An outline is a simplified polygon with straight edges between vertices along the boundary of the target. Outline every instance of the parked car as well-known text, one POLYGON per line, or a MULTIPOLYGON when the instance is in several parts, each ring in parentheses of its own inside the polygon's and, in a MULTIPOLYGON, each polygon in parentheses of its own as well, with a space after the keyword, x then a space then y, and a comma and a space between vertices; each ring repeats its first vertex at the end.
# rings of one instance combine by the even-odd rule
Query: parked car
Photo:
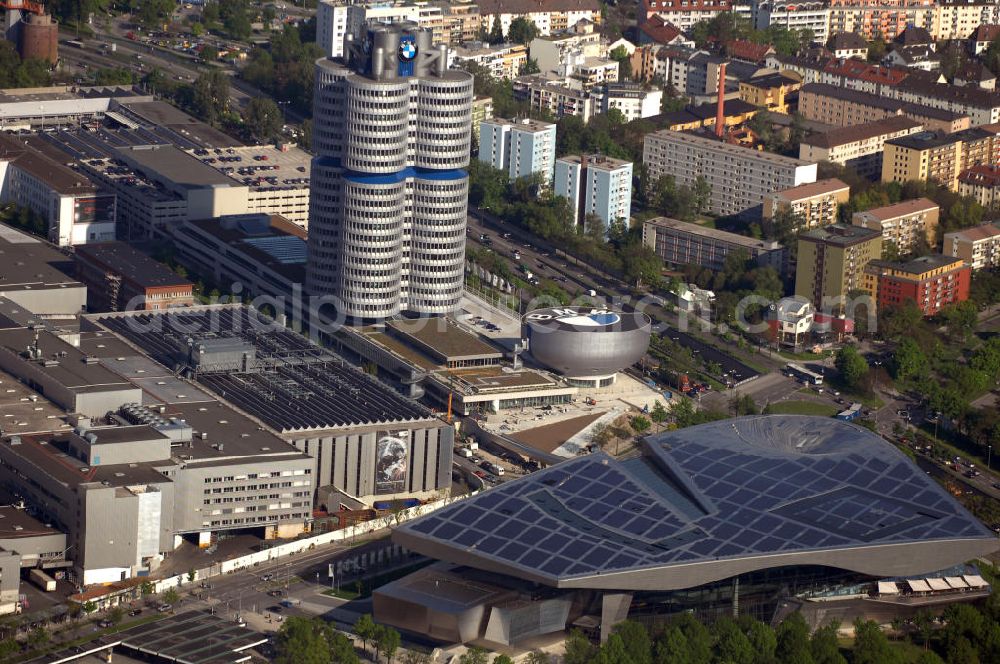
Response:
POLYGON ((128 615, 133 617, 136 616, 140 615, 142 613, 142 609, 137 607, 132 609, 128 612, 128 615))
POLYGON ((99 623, 99 627, 106 629, 112 627, 113 625, 112 621, 107 619, 102 619, 99 623))
POLYGON ((157 608, 157 611, 164 613, 169 612, 172 608, 170 604, 162 603, 164 604, 160 604, 157 608))

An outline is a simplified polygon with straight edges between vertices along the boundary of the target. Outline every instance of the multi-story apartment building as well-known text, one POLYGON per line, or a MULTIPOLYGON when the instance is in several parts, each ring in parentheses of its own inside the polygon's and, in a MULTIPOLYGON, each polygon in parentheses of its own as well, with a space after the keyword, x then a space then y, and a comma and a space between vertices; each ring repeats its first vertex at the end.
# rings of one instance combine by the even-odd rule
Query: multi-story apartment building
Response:
POLYGON ((838 179, 834 178, 821 180, 789 189, 772 193, 765 197, 763 207, 763 218, 768 221, 780 212, 789 212, 801 219, 801 230, 837 224, 839 207, 848 202, 850 195, 850 186, 838 179))
POLYGON ((776 113, 787 114, 789 110, 789 98, 802 86, 801 79, 793 72, 767 74, 739 82, 739 91, 740 99, 754 105, 776 113))
POLYGON ((652 179, 665 175, 673 175, 678 185, 693 186, 699 176, 705 178, 711 188, 708 209, 715 214, 726 215, 749 213, 759 213, 761 205, 768 194, 816 181, 817 164, 777 155, 723 142, 714 138, 669 130, 663 130, 646 135, 644 142, 644 162, 652 179))
POLYGON ((981 206, 995 208, 1000 206, 1000 164, 986 165, 985 164, 972 167, 964 171, 959 176, 958 191, 961 195, 973 197, 981 206))
POLYGON ((520 44, 485 44, 481 42, 472 42, 451 48, 450 55, 454 65, 462 67, 467 63, 473 63, 485 68, 496 79, 512 79, 520 75, 521 71, 528 59, 528 53, 526 47, 520 44))
POLYGON ((904 201, 896 204, 855 213, 852 218, 852 224, 881 232, 884 253, 890 243, 894 244, 898 255, 906 255, 918 249, 923 244, 927 247, 936 247, 936 235, 940 212, 938 205, 925 198, 904 201))
POLYGON ((768 266, 780 271, 785 261, 785 248, 777 242, 761 240, 670 218, 660 217, 643 222, 643 243, 650 248, 667 264, 674 267, 693 265, 717 271, 724 268, 728 256, 741 253, 761 266, 768 266))
POLYGON ((312 294, 339 298, 341 314, 357 319, 381 319, 405 311, 443 314, 457 307, 462 291, 468 182, 467 167, 471 148, 472 74, 447 67, 447 46, 432 46, 431 32, 411 24, 373 25, 357 37, 343 60, 324 58, 317 61, 313 174, 306 287, 312 294))
POLYGON ((116 239, 116 195, 99 190, 96 184, 84 174, 49 156, 44 140, 35 136, 17 139, 3 134, 0 138, 0 202, 16 204, 30 209, 44 219, 49 241, 62 246, 81 245, 90 242, 103 242, 116 239))
POLYGON ((937 132, 922 132, 907 137, 886 141, 881 181, 886 182, 905 182, 911 180, 933 180, 953 190, 957 190, 957 181, 962 165, 962 140, 955 134, 945 134, 937 132))
POLYGON ((588 21, 594 24, 601 24, 601 9, 598 0, 546 0, 542 2, 535 0, 477 0, 483 30, 489 31, 497 20, 505 35, 509 33, 511 21, 519 17, 523 17, 533 22, 538 29, 538 35, 548 35, 572 28, 582 21, 588 21))
POLYGON ((992 268, 1000 266, 1000 228, 995 222, 944 234, 943 255, 962 259, 971 266, 972 270, 978 270, 984 268, 992 268))
POLYGON ((977 27, 975 31, 968 37, 969 41, 969 48, 974 55, 979 55, 986 51, 993 40, 1000 36, 1000 21, 991 24, 985 22, 977 27))
POLYGON ((959 189, 959 175, 966 170, 979 166, 988 166, 996 164, 1000 150, 1000 125, 994 126, 983 126, 948 134, 937 132, 923 132, 886 142, 882 176, 882 181, 935 180, 954 191, 959 189))
POLYGON ((829 36, 830 7, 825 2, 818 0, 808 0, 804 2, 797 2, 793 0, 764 0, 754 3, 756 10, 754 21, 757 29, 764 30, 772 26, 781 27, 792 31, 807 30, 812 34, 813 40, 824 44, 829 36))
POLYGON ((491 96, 478 96, 474 98, 472 106, 472 137, 476 142, 477 150, 480 132, 480 124, 484 121, 493 117, 493 101, 491 96))
POLYGON ((513 82, 513 94, 516 100, 526 103, 533 111, 550 113, 553 117, 576 116, 587 122, 597 110, 595 97, 587 90, 579 86, 570 86, 571 81, 562 78, 552 79, 539 75, 528 75, 516 78, 513 82))
POLYGON ((966 39, 976 31, 980 26, 1000 24, 1000 4, 987 0, 940 0, 937 4, 939 11, 937 31, 933 36, 940 41, 957 39, 961 40, 966 39))
POLYGON ((994 268, 1000 266, 1000 227, 995 223, 988 223, 982 225, 944 234, 943 251, 944 255, 962 259, 975 271, 984 268, 994 268))
POLYGON ((193 284, 161 263, 123 242, 109 242, 81 246, 76 249, 73 255, 77 278, 88 286, 88 311, 154 310, 193 305, 193 284))
POLYGON ((836 315, 851 313, 846 299, 850 292, 865 288, 865 268, 869 262, 881 258, 881 232, 858 226, 836 224, 806 231, 798 236, 798 246, 795 285, 795 295, 809 300, 821 312, 836 315))
POLYGON ((888 40, 894 38, 908 26, 921 27, 936 35, 939 15, 935 0, 880 0, 873 2, 866 0, 831 0, 830 9, 829 28, 831 32, 854 32, 869 40, 880 37, 888 40))
POLYGON ((493 118, 480 123, 479 160, 489 164, 494 168, 507 171, 511 179, 529 176, 536 173, 542 174, 545 184, 552 181, 555 157, 556 124, 527 119, 516 121, 493 118))
POLYGON ((944 307, 968 300, 971 278, 971 268, 963 259, 936 254, 920 257, 904 263, 898 263, 879 260, 871 261, 866 268, 866 289, 875 296, 879 309, 903 306, 907 303, 914 303, 925 316, 934 316, 944 307))
POLYGON ((903 115, 916 121, 929 130, 952 132, 970 128, 970 117, 914 103, 903 102, 874 94, 823 83, 808 83, 799 90, 798 112, 806 119, 839 127, 848 127, 877 121, 890 117, 903 115))
POLYGON ((599 32, 574 32, 569 32, 536 37, 528 46, 529 55, 535 61, 542 72, 554 71, 579 57, 588 58, 605 58, 608 54, 608 42, 599 32))
POLYGON ((606 228, 613 222, 619 220, 628 221, 631 215, 633 163, 601 155, 571 155, 555 160, 553 192, 569 201, 573 212, 575 225, 582 225, 589 214, 599 217, 606 228))
POLYGON ((609 83, 599 91, 601 102, 601 113, 607 113, 612 109, 621 112, 626 121, 652 117, 660 114, 663 91, 656 89, 643 89, 640 85, 633 83, 609 83))
POLYGON ((734 3, 730 0, 640 0, 638 20, 640 24, 656 15, 685 32, 693 27, 697 22, 710 20, 720 13, 732 12, 734 3))
POLYGON ((882 174, 882 158, 885 141, 914 134, 923 130, 923 125, 907 117, 894 115, 883 119, 862 124, 839 127, 820 133, 810 134, 803 138, 799 146, 799 159, 817 162, 826 161, 843 165, 851 168, 863 177, 877 180, 882 174))

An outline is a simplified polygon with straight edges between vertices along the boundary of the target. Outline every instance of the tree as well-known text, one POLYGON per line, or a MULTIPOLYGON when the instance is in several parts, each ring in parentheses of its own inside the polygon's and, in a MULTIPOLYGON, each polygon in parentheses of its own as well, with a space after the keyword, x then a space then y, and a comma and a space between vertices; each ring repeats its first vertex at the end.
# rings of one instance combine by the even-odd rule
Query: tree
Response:
POLYGON ((627 620, 615 626, 614 632, 622 641, 626 655, 633 664, 652 664, 652 643, 647 628, 642 624, 627 620))
POLYGON ((813 660, 809 635, 809 628, 800 612, 795 612, 782 622, 775 631, 777 641, 775 653, 777 660, 783 664, 813 664, 813 660))
POLYGON ((248 5, 246 0, 218 0, 219 16, 222 22, 225 32, 230 36, 239 40, 246 40, 250 35, 252 31, 250 18, 248 12, 248 5))
POLYGON ((967 340, 974 335, 978 326, 978 313, 974 304, 967 300, 944 308, 938 313, 953 336, 967 340))
POLYGON ((142 26, 148 29, 162 29, 163 24, 166 23, 173 10, 176 5, 172 0, 143 0, 134 16, 142 26))
POLYGON ((593 660, 594 664, 634 664, 628 655, 622 637, 617 634, 612 634, 607 641, 598 650, 597 655, 593 660))
POLYGON ((271 99, 263 97, 254 97, 247 105, 243 112, 243 118, 247 129, 253 138, 259 141, 269 141, 280 132, 283 122, 282 112, 276 103, 271 99))
POLYGON ((742 395, 736 394, 729 400, 729 408, 733 415, 738 416, 757 414, 759 411, 758 406, 751 395, 742 395))
POLYGON ((528 57, 520 68, 519 73, 521 75, 538 74, 540 70, 537 60, 534 58, 528 57))
POLYGON ((199 53, 199 57, 202 62, 209 63, 216 61, 219 57, 219 50, 213 46, 208 45, 204 45, 199 53))
POLYGON ((868 365, 864 358, 854 346, 846 346, 838 350, 835 361, 835 365, 845 385, 850 389, 855 390, 861 387, 869 369, 868 365))
POLYGON ((855 634, 855 640, 851 660, 852 664, 901 664, 902 659, 898 650, 892 648, 888 640, 875 621, 867 621, 859 618, 854 622, 855 634))
POLYGON ((642 435, 650 428, 651 424, 649 420, 641 416, 635 416, 630 419, 630 426, 638 435, 642 435))
POLYGON ((360 616, 353 626, 353 631, 358 637, 362 639, 363 645, 363 649, 367 652, 367 646, 369 641, 374 640, 377 634, 377 627, 370 614, 367 613, 360 616))
POLYGON ((294 616, 287 618, 278 633, 276 643, 276 664, 331 664, 330 644, 327 637, 326 632, 329 628, 322 620, 294 616))
POLYGON ((492 664, 514 664, 513 660, 509 656, 505 654, 501 654, 494 658, 492 664))
POLYGON ((50 641, 50 633, 43 626, 38 626, 31 630, 28 635, 26 640, 26 644, 29 650, 35 650, 42 647, 50 641))
POLYGON ((837 634, 839 625, 835 624, 831 624, 818 628, 813 634, 811 639, 810 648, 814 664, 847 664, 846 660, 840 652, 837 634))
POLYGON ((609 58, 618 62, 619 68, 619 80, 629 80, 632 78, 631 55, 624 45, 619 45, 610 51, 608 55, 609 58))
POLYGON ((702 214, 708 207, 710 203, 712 191, 712 187, 704 176, 698 175, 695 181, 694 186, 692 191, 693 195, 694 206, 697 214, 702 214))
POLYGON ((494 44, 501 44, 505 42, 505 38, 499 16, 499 15, 493 17, 494 18, 491 29, 488 36, 489 43, 494 44))
POLYGON ((394 655, 401 644, 401 637, 398 631, 391 627, 387 626, 379 625, 377 629, 375 637, 376 645, 376 651, 384 654, 388 662, 391 664, 394 655))
POLYGON ((82 610, 85 614, 89 615, 97 610, 97 605, 93 601, 89 600, 82 605, 82 610))
POLYGON ((190 568, 187 574, 187 576, 188 582, 192 582, 195 581, 196 577, 196 572, 194 568, 190 568))
POLYGON ((488 664, 488 655, 486 650, 477 646, 473 646, 460 656, 459 660, 459 664, 488 664))
POLYGON ((524 664, 551 664, 551 658, 548 653, 539 650, 535 650, 525 655, 524 664))
POLYGON ((529 44, 534 38, 538 36, 538 29, 533 21, 523 16, 518 16, 511 21, 507 37, 508 41, 524 45, 529 44))
POLYGON ((124 609, 120 606, 116 606, 110 610, 107 615, 107 619, 114 625, 118 625, 123 619, 125 614, 124 609))
POLYGON ((164 594, 162 600, 167 604, 172 605, 177 603, 180 599, 178 592, 173 588, 169 588, 164 594))
POLYGON ((12 638, 7 638, 0 641, 0 659, 5 661, 9 658, 12 658, 20 649, 18 642, 12 638))
POLYGON ((658 431, 668 417, 668 413, 663 404, 658 400, 654 405, 650 412, 650 418, 657 426, 658 431))
POLYGON ((623 277, 626 282, 633 284, 638 288, 644 284, 652 288, 656 288, 662 277, 662 260, 651 247, 639 241, 631 243, 621 251, 625 263, 623 277))
POLYGON ((754 650, 748 638, 731 618, 723 618, 716 621, 712 629, 715 635, 715 650, 718 661, 734 664, 753 664, 754 658, 754 650))
POLYGON ((892 355, 892 360, 889 366, 894 378, 898 380, 906 380, 923 378, 929 370, 929 360, 923 348, 911 337, 904 337, 898 344, 892 355))
POLYGON ((565 653, 563 659, 563 664, 590 664, 595 649, 587 637, 578 629, 574 627, 567 636, 565 642, 565 653))

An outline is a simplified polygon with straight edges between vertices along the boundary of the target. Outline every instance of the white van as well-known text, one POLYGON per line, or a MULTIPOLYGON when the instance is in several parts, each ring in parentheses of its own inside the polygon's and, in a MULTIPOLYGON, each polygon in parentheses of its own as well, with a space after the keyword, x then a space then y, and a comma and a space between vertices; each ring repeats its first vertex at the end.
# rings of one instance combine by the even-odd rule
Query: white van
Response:
POLYGON ((473 454, 472 450, 467 447, 456 448, 456 451, 461 457, 469 459, 472 458, 473 454))

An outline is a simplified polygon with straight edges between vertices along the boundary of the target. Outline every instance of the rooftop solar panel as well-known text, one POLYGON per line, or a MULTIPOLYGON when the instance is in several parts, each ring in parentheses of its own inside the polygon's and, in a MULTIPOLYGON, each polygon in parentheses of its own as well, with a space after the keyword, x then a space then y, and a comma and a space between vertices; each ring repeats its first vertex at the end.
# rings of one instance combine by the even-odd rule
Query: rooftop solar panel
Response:
MULTIPOLYGON (((764 416, 725 421, 671 432, 647 440, 646 457, 619 462, 601 454, 580 457, 499 486, 461 505, 442 508, 433 517, 465 522, 467 505, 476 506, 485 513, 474 520, 472 530, 514 540, 485 553, 491 560, 559 579, 707 561, 723 556, 801 553, 824 549, 955 539, 996 542, 991 534, 927 476, 883 440, 853 425, 826 419, 794 416, 764 416), (520 500, 528 506, 504 515, 499 510, 520 500)), ((429 516, 400 526, 400 533, 419 532, 435 545, 432 554, 441 557, 450 544, 463 548, 468 538, 422 526, 429 516)), ((406 540, 408 547, 420 551, 421 537, 406 540)))

